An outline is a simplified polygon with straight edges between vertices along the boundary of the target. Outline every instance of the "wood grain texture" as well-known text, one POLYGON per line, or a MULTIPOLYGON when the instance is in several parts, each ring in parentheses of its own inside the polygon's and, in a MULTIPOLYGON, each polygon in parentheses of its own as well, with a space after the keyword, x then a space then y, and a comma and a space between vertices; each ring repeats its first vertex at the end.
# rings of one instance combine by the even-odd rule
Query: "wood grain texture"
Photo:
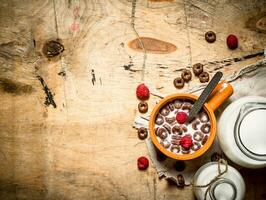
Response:
POLYGON ((128 45, 131 49, 142 52, 144 51, 139 40, 142 42, 145 49, 147 53, 164 54, 168 54, 173 52, 177 50, 176 46, 168 42, 160 40, 154 38, 144 37, 139 37, 129 42, 128 45))
MULTIPOLYGON (((34 1, 2 0, 0 4, 0 153, 0 199, 121 199, 193 199, 191 187, 180 189, 168 184, 165 180, 159 180, 152 164, 146 172, 137 171, 136 160, 140 155, 148 156, 145 144, 138 140, 136 130, 132 129, 131 125, 137 112, 138 101, 135 97, 135 89, 141 79, 143 54, 129 48, 126 44, 136 38, 130 23, 132 1, 112 0, 85 1, 81 0, 38 0, 34 1), (47 58, 43 53, 43 45, 50 40, 59 41, 64 47, 64 51, 54 58, 47 58), (57 105, 56 109, 52 106, 45 106, 45 93, 40 82, 36 76, 41 76, 49 88, 57 105)), ((217 66, 227 76, 249 64, 255 63, 261 56, 224 66, 209 62, 234 57, 238 57, 259 51, 265 47, 266 35, 244 25, 249 19, 266 10, 265 1, 204 1, 136 1, 135 27, 141 37, 157 38, 175 45, 178 49, 168 54, 148 54, 144 76, 145 82, 163 93, 178 92, 172 85, 173 78, 180 75, 180 69, 188 67, 197 62, 205 63, 206 69, 212 74, 217 66), (225 37, 231 33, 238 35, 240 44, 238 50, 232 51, 225 46, 225 37), (209 29, 217 33, 217 41, 209 45, 204 39, 204 35, 209 29)), ((263 193, 259 188, 248 192, 248 198, 260 198, 263 193)), ((199 85, 199 81, 195 78, 183 90, 199 85)), ((151 110, 157 98, 152 97, 148 102, 151 110)), ((265 186, 265 180, 259 183, 265 186)))

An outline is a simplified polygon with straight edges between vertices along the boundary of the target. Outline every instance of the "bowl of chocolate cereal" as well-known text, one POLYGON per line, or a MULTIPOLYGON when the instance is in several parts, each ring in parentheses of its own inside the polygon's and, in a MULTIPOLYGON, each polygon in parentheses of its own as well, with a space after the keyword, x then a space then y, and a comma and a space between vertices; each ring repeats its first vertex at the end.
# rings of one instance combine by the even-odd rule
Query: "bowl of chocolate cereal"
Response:
POLYGON ((233 92, 232 86, 226 82, 224 80, 218 84, 201 110, 191 122, 187 123, 188 114, 194 103, 198 98, 196 95, 184 93, 179 93, 170 95, 162 99, 154 108, 151 114, 149 124, 149 130, 150 136, 156 148, 168 157, 178 160, 190 160, 198 157, 204 154, 211 146, 216 135, 216 120, 214 112, 226 99, 230 97, 233 92))

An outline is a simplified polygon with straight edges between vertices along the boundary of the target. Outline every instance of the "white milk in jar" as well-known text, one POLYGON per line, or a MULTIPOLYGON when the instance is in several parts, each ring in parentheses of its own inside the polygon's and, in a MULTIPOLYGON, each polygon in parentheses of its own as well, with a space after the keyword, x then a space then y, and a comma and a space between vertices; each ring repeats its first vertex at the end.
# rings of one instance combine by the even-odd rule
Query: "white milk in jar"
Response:
POLYGON ((244 97, 237 100, 231 104, 224 110, 218 123, 218 131, 217 135, 222 149, 229 159, 238 164, 244 167, 251 168, 258 168, 266 166, 266 98, 262 97, 254 96, 247 96, 249 97, 244 97))
MULTIPOLYGON (((197 200, 204 200, 206 192, 206 200, 240 200, 244 199, 245 191, 245 185, 244 181, 242 177, 238 171, 232 167, 227 165, 227 172, 214 181, 207 187, 196 187, 199 186, 206 185, 212 181, 218 174, 218 162, 212 162, 204 165, 198 170, 194 176, 193 183, 193 190, 197 200)), ((224 164, 220 164, 221 171, 224 171, 226 167, 224 164)))

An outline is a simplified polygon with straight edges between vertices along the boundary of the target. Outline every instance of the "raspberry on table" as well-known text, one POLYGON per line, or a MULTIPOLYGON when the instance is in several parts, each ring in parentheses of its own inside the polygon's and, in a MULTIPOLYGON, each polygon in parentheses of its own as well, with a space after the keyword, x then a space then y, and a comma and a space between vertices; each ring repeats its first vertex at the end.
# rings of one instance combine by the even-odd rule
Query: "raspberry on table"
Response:
POLYGON ((235 35, 231 34, 229 36, 228 34, 227 40, 226 40, 228 48, 232 49, 232 50, 237 48, 238 46, 238 39, 235 35))
POLYGON ((139 157, 137 161, 138 168, 139 170, 143 170, 147 169, 149 165, 149 161, 146 157, 142 156, 143 157, 139 157))
POLYGON ((148 88, 145 84, 142 84, 138 85, 138 86, 136 90, 136 94, 137 98, 141 100, 145 100, 149 99, 150 93, 149 89, 148 88))

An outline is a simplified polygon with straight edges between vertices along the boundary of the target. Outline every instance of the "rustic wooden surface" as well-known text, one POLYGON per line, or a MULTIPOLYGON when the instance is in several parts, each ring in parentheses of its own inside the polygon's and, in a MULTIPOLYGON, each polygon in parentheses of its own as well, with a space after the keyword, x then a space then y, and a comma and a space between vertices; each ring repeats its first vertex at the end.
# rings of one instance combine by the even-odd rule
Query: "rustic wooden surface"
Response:
MULTIPOLYGON (((178 91, 172 86, 172 80, 181 73, 177 70, 198 62, 206 63, 206 69, 211 72, 216 66, 207 62, 242 56, 260 51, 265 47, 266 41, 265 33, 259 32, 253 24, 258 15, 265 16, 266 0, 250 1, 246 0, 202 1, 170 0, 136 1, 135 27, 140 36, 167 42, 173 45, 167 54, 168 47, 162 43, 155 44, 153 39, 144 44, 154 52, 147 52, 146 68, 142 69, 143 53, 130 48, 127 43, 137 38, 131 26, 132 3, 128 0, 100 0, 96 1, 70 0, 31 0, 0 0, 0 164, 0 199, 139 199, 194 199, 191 187, 179 189, 163 180, 159 180, 153 166, 143 173, 136 169, 136 159, 142 155, 148 156, 145 144, 137 138, 136 131, 131 126, 137 111, 138 102, 135 96, 135 88, 142 80, 162 93, 173 93, 178 91), (58 40, 65 48, 64 52, 56 57, 48 59, 42 53, 43 45, 50 40, 58 40), (57 107, 44 105, 45 93, 40 82, 36 76, 41 76, 53 94, 57 107), (239 37, 240 47, 234 51, 228 50, 225 44, 225 38, 232 32, 239 37), (208 29, 217 32, 217 41, 209 45, 204 39, 204 34, 208 29), (92 69, 95 76, 93 81, 92 69)), ((243 172, 248 186, 247 199, 265 199, 265 170, 243 172)), ((257 57, 222 67, 225 77, 249 64, 256 63, 262 56, 257 57)), ((195 78, 184 89, 199 85, 199 81, 195 78)), ((150 109, 154 104, 156 97, 152 97, 149 101, 150 109)))

